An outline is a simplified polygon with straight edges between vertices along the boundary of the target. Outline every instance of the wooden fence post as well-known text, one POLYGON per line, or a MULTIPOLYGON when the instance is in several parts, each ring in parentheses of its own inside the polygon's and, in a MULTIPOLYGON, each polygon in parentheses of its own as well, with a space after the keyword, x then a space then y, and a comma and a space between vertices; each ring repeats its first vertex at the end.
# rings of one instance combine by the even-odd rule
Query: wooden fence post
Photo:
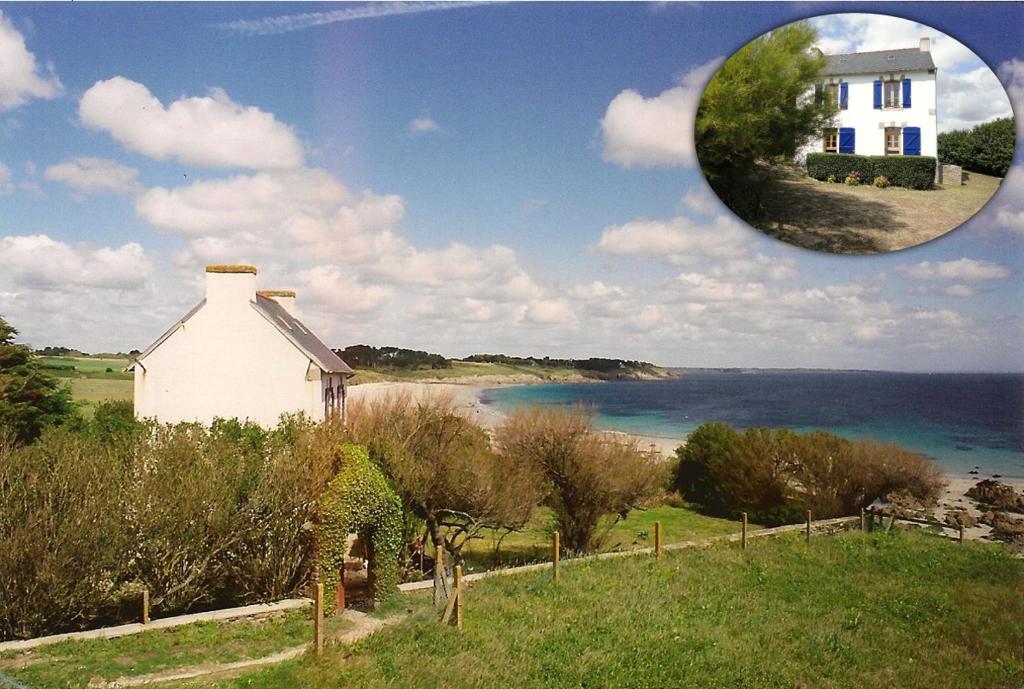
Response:
POLYGON ((866 512, 864 508, 861 508, 860 513, 860 524, 861 532, 866 532, 866 512))
POLYGON ((148 589, 143 589, 142 594, 142 624, 150 624, 150 598, 148 589))
POLYGON ((456 597, 455 611, 456 627, 462 630, 463 622, 463 596, 462 569, 461 565, 456 565, 454 575, 454 594, 456 597))
POLYGON ((315 586, 314 599, 314 649, 317 656, 321 655, 324 643, 323 631, 324 613, 323 605, 324 595, 324 586, 322 582, 317 582, 315 586))
POLYGON ((553 579, 557 582, 560 578, 559 566, 560 554, 560 535, 558 531, 555 531, 553 535, 553 579))
POLYGON ((654 548, 656 557, 660 557, 662 554, 662 540, 661 525, 660 521, 656 521, 654 527, 654 548))
POLYGON ((810 544, 811 534, 812 512, 809 510, 807 510, 806 533, 806 542, 810 544))
POLYGON ((748 512, 743 512, 742 515, 741 547, 741 548, 746 550, 747 544, 748 512))

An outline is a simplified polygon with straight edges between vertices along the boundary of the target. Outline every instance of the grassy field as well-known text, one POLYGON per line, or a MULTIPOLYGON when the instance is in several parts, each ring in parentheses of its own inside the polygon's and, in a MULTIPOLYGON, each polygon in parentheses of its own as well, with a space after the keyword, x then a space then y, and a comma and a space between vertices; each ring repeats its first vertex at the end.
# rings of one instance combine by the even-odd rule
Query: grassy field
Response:
POLYGON ((228 681, 177 685, 221 689, 444 687, 463 689, 513 686, 519 689, 561 687, 840 688, 1019 688, 1024 679, 1024 563, 997 546, 976 543, 960 544, 923 533, 898 532, 816 538, 809 547, 799 536, 753 542, 745 553, 733 545, 666 553, 661 560, 645 557, 579 563, 563 567, 561 582, 553 583, 548 572, 494 578, 475 583, 466 594, 463 631, 438 626, 423 597, 416 598, 412 619, 348 648, 329 648, 320 660, 308 656, 228 681))
MULTIPOLYGON (((602 549, 608 551, 653 546, 655 521, 661 523, 664 543, 703 539, 714 536, 736 533, 740 530, 739 522, 702 515, 690 508, 662 505, 648 509, 631 511, 627 518, 611 526, 602 549)), ((470 542, 464 549, 467 572, 502 566, 518 565, 550 560, 552 534, 555 528, 551 512, 546 508, 540 508, 524 530, 507 535, 499 544, 500 533, 485 532, 484 538, 470 542)))
POLYGON ((801 171, 796 171, 767 191, 765 201, 766 219, 756 223, 758 228, 783 241, 811 249, 836 253, 874 253, 891 251, 917 245, 942 235, 960 225, 976 213, 998 189, 1001 179, 971 172, 963 186, 942 186, 923 191, 894 187, 879 189, 867 184, 853 187, 838 183, 821 182, 808 177, 801 171))
MULTIPOLYGON (((33 689, 74 689, 86 687, 97 679, 108 681, 121 677, 140 675, 211 662, 229 662, 260 657, 310 642, 311 634, 310 609, 279 613, 263 617, 216 622, 205 622, 111 639, 64 642, 39 648, 27 653, 7 653, 0 655, 0 672, 9 674, 33 689)), ((346 619, 328 618, 327 634, 341 633, 351 625, 346 619)))

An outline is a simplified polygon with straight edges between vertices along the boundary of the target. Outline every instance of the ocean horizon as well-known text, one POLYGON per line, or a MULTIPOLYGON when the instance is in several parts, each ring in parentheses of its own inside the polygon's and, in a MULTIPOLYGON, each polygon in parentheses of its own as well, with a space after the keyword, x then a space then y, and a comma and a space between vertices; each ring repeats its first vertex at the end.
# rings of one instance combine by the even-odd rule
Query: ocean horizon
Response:
POLYGON ((898 444, 932 458, 946 472, 953 475, 1024 479, 1024 373, 906 373, 879 371, 800 369, 676 369, 681 377, 667 380, 525 385, 482 390, 481 401, 504 413, 525 404, 558 405, 584 404, 594 410, 594 424, 602 429, 680 440, 702 423, 718 421, 740 428, 785 427, 801 433, 821 429, 851 439, 866 438, 898 444))

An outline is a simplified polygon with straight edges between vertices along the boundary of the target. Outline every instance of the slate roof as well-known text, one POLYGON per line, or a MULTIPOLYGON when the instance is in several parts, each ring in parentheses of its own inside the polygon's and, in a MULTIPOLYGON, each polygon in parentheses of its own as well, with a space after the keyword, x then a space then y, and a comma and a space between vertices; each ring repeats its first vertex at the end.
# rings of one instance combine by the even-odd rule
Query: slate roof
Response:
MULTIPOLYGON (((355 371, 350 367, 296 318, 290 314, 275 300, 257 294, 256 300, 249 303, 253 308, 324 372, 354 375, 355 371)), ((126 367, 125 371, 132 370, 134 366, 152 352, 206 304, 205 298, 174 324, 126 367)))
POLYGON ((823 74, 829 76, 852 74, 882 74, 892 72, 926 71, 936 69, 930 52, 922 51, 918 48, 903 49, 831 55, 826 55, 827 61, 823 74))

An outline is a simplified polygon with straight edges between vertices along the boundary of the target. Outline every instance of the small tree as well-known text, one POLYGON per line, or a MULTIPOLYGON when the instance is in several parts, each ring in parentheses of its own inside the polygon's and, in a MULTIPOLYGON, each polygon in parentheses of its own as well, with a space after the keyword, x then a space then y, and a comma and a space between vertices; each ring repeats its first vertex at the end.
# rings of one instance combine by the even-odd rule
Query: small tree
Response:
POLYGON ((583 552, 597 549, 613 524, 663 489, 665 482, 665 467, 652 453, 641 450, 637 441, 617 435, 594 432, 591 426, 589 415, 580 407, 569 410, 532 407, 513 412, 497 430, 494 438, 499 451, 511 463, 532 467, 545 478, 548 485, 547 505, 553 510, 563 542, 568 549, 583 552))
POLYGON ((530 466, 504 461, 491 450, 489 438, 483 429, 460 413, 449 397, 434 397, 415 402, 409 395, 394 395, 370 403, 354 404, 349 407, 349 421, 356 441, 367 446, 371 456, 392 480, 410 519, 423 519, 427 534, 436 550, 445 549, 459 560, 465 544, 486 529, 517 530, 524 527, 540 497, 540 484, 530 466))
POLYGON ((956 130, 938 134, 938 153, 940 161, 961 166, 968 170, 1001 177, 1005 177, 1012 162, 1015 148, 1015 124, 1013 118, 1001 118, 975 126, 969 130, 956 130))
POLYGON ((759 187, 772 163, 780 159, 792 159, 800 148, 830 125, 838 106, 829 99, 808 97, 825 65, 825 59, 810 50, 816 39, 816 32, 807 21, 800 21, 779 28, 746 44, 726 61, 707 85, 698 108, 695 130, 697 154, 703 171, 714 191, 735 212, 746 220, 755 217, 759 210, 759 187))
POLYGON ((36 439, 44 427, 51 425, 59 425, 73 416, 74 412, 69 388, 44 372, 28 346, 13 343, 18 331, 0 316, 0 426, 11 428, 17 442, 26 443, 36 439))

